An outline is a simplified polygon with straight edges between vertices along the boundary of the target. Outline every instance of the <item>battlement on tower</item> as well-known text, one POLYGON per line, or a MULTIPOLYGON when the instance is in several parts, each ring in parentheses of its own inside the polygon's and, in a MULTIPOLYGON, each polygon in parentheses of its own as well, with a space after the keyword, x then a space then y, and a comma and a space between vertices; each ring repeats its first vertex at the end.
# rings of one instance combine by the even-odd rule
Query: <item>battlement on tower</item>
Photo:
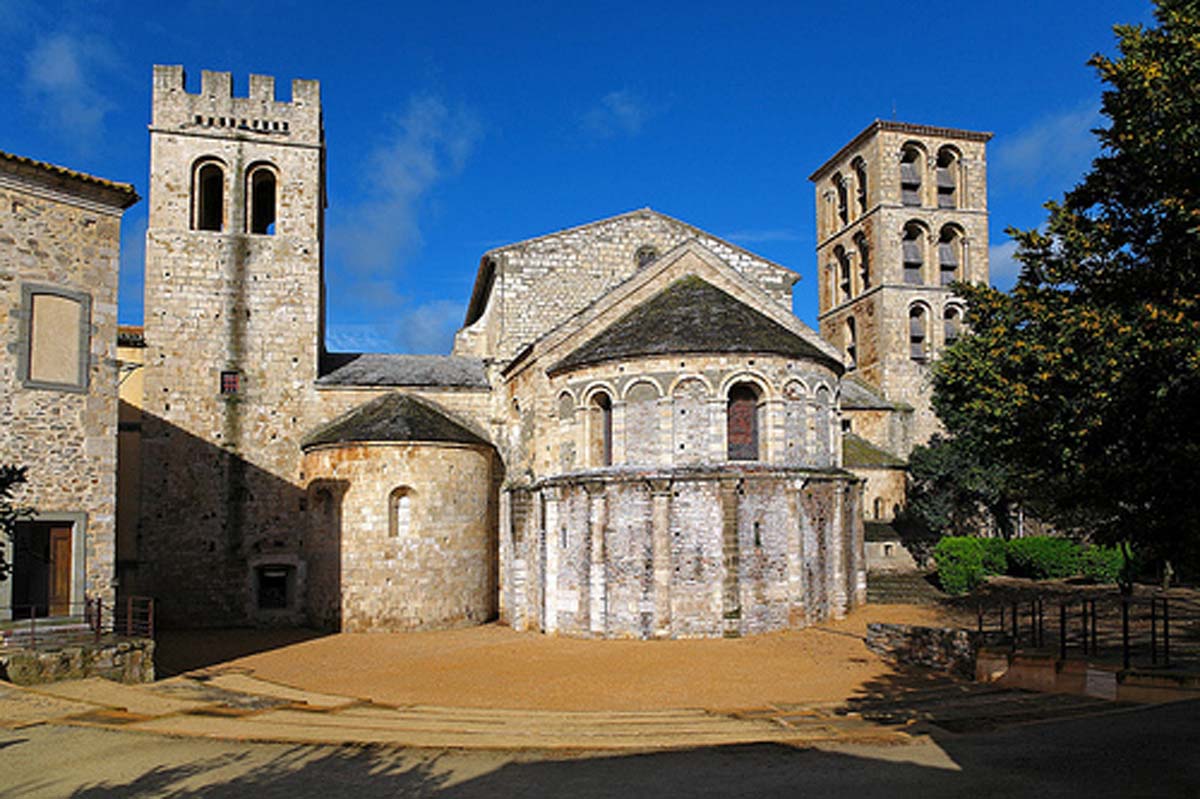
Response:
POLYGON ((201 74, 200 93, 188 93, 184 68, 179 65, 154 65, 152 129, 160 131, 217 135, 222 137, 270 141, 274 143, 320 145, 323 140, 319 81, 296 79, 292 81, 292 94, 289 102, 275 101, 275 77, 264 75, 249 75, 249 97, 234 97, 231 73, 204 70, 201 74))

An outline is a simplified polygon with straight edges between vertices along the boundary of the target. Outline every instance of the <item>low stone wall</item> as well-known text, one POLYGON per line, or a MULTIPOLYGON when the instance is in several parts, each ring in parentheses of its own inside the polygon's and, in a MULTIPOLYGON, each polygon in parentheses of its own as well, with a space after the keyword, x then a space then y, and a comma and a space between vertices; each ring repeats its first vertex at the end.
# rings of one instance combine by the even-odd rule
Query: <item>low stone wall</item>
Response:
POLYGON ((926 627, 900 624, 870 623, 867 630, 866 645, 871 651, 896 664, 924 666, 974 678, 976 657, 981 646, 998 642, 999 633, 983 633, 954 627, 926 627))
POLYGON ((137 638, 110 642, 65 645, 54 649, 40 650, 17 649, 0 653, 0 678, 18 685, 28 685, 91 677, 101 677, 125 683, 148 683, 154 680, 153 656, 155 643, 152 639, 137 638))

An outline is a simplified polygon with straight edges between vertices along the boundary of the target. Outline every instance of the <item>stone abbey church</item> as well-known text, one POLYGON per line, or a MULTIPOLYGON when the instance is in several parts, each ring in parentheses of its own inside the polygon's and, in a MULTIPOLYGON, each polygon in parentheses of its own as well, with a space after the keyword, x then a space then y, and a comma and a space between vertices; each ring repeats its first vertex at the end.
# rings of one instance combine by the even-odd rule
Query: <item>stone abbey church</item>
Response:
POLYGON ((798 627, 842 613, 865 601, 867 553, 863 527, 889 522, 903 502, 905 457, 937 427, 929 404, 928 364, 959 332, 963 310, 949 283, 987 280, 986 133, 876 121, 816 170, 819 334, 792 315, 793 271, 655 210, 642 209, 496 248, 482 255, 465 319, 449 356, 334 353, 324 349, 325 148, 318 83, 294 80, 289 102, 276 102, 273 78, 251 75, 248 97, 233 97, 230 74, 204 71, 200 93, 187 92, 182 67, 157 66, 154 75, 143 337, 137 339, 141 395, 123 407, 120 523, 130 531, 116 546, 121 590, 155 597, 164 624, 308 624, 345 631, 427 629, 499 620, 514 627, 575 636, 652 638, 742 635, 798 627))

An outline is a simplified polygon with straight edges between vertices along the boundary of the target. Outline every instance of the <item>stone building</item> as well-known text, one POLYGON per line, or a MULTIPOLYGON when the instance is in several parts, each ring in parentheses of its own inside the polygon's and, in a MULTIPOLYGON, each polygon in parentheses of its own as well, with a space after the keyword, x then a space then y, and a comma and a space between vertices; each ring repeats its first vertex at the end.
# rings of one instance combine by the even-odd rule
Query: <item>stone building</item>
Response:
POLYGON ((181 67, 155 67, 140 438, 140 503, 133 553, 123 553, 130 590, 155 595, 164 621, 177 624, 308 623, 349 630, 426 628, 478 623, 496 616, 515 627, 582 636, 665 637, 738 635, 799 626, 843 612, 865 599, 861 481, 841 468, 842 354, 791 315, 794 272, 649 208, 498 248, 483 255, 464 325, 447 356, 328 353, 323 348, 324 149, 319 88, 313 81, 294 81, 290 101, 276 101, 272 78, 251 75, 249 97, 233 97, 229 74, 204 72, 199 93, 187 92, 181 67))
POLYGON ((36 512, 18 524, 14 541, 0 543, 14 569, 9 579, 0 582, 0 620, 17 616, 82 616, 85 598, 99 598, 111 607, 114 597, 117 416, 117 294, 120 223, 123 211, 139 199, 133 187, 0 151, 0 330, 7 345, 0 369, 0 464, 27 466, 27 482, 16 491, 15 502, 36 512))
MULTIPOLYGON (((809 176, 816 190, 819 321, 821 336, 841 349, 849 372, 843 399, 844 425, 854 434, 903 463, 914 445, 926 443, 939 427, 930 402, 929 364, 961 333, 965 307, 949 286, 956 281, 985 284, 989 278, 986 145, 992 134, 876 120, 809 176)), ((867 491, 868 518, 886 523, 903 504, 903 482, 892 481, 893 490, 867 491)), ((859 474, 857 461, 846 464, 859 474)))

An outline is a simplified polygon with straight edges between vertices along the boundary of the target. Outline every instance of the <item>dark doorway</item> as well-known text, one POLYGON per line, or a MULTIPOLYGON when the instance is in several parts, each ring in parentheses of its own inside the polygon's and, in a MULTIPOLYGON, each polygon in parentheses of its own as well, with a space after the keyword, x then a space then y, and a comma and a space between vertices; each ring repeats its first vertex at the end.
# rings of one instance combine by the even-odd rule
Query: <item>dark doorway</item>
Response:
POLYGON ((18 523, 15 534, 12 580, 12 601, 14 617, 38 617, 71 615, 72 526, 66 523, 38 522, 18 523))

